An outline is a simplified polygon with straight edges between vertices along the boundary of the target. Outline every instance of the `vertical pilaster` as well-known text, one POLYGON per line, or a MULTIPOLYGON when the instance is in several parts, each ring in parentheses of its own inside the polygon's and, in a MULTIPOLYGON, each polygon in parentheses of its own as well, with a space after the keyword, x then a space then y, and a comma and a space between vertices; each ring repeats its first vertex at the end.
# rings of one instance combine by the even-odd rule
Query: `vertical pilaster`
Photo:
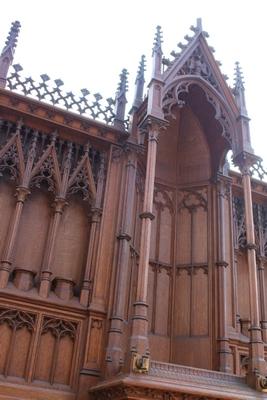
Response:
POLYGON ((43 297, 48 297, 51 285, 52 265, 53 261, 55 244, 58 230, 63 211, 66 204, 65 199, 60 198, 56 198, 54 204, 54 213, 51 222, 49 231, 48 240, 46 246, 45 253, 42 266, 40 280, 39 295, 43 297))
POLYGON ((107 375, 117 374, 120 370, 124 361, 123 337, 125 326, 125 313, 126 309, 128 288, 127 284, 128 276, 128 270, 130 254, 130 245, 132 230, 133 213, 135 192, 135 184, 137 160, 135 152, 129 150, 127 157, 125 183, 123 189, 124 193, 122 209, 122 213, 121 228, 117 238, 119 242, 118 245, 117 276, 114 293, 115 293, 113 308, 108 337, 108 345, 106 357, 107 365, 107 375))
POLYGON ((87 308, 89 302, 91 287, 91 283, 90 274, 91 276, 93 258, 95 249, 96 235, 98 225, 99 225, 101 213, 101 209, 96 207, 91 209, 90 216, 90 221, 91 225, 90 230, 90 235, 87 253, 87 257, 85 270, 82 285, 80 297, 80 304, 87 308))
POLYGON ((102 211, 101 207, 104 187, 104 157, 102 157, 99 171, 97 181, 97 188, 96 192, 95 205, 91 208, 90 213, 90 221, 91 225, 90 230, 90 236, 88 245, 86 265, 83 279, 80 297, 80 302, 84 307, 88 307, 90 299, 92 288, 92 278, 94 274, 94 267, 93 262, 96 250, 96 246, 97 234, 100 222, 102 211))
POLYGON ((148 137, 147 161, 146 170, 146 174, 144 196, 143 211, 140 215, 141 220, 141 233, 140 252, 138 273, 137 282, 137 290, 132 320, 132 329, 130 341, 130 348, 133 358, 133 368, 141 371, 147 368, 147 360, 149 356, 148 327, 148 306, 147 302, 148 280, 149 256, 150 250, 151 228, 151 223, 154 218, 153 211, 153 200, 156 162, 157 146, 159 134, 162 127, 162 122, 149 116, 147 121, 148 137))
POLYGON ((266 363, 264 357, 264 345, 262 339, 262 333, 260 323, 260 318, 259 295, 256 258, 256 251, 253 214, 252 202, 250 169, 257 160, 257 157, 251 154, 243 152, 233 160, 239 166, 242 176, 242 180, 244 196, 245 214, 245 218, 247 241, 248 278, 249 282, 250 317, 251 323, 250 332, 249 355, 249 364, 248 383, 252 386, 257 386, 258 376, 265 376, 267 372, 266 363))
POLYGON ((17 200, 16 205, 10 224, 6 241, 0 266, 0 288, 5 288, 7 285, 12 266, 12 257, 19 226, 20 221, 23 208, 26 199, 30 192, 27 188, 23 187, 18 187, 16 190, 16 194, 17 200))
POLYGON ((219 227, 218 238, 219 236, 218 245, 218 260, 216 264, 218 268, 218 286, 219 308, 219 332, 218 343, 219 347, 218 351, 219 355, 219 368, 221 372, 232 373, 231 362, 231 351, 229 345, 229 339, 227 325, 227 282, 226 269, 228 266, 226 259, 226 243, 227 235, 225 223, 225 201, 229 201, 229 193, 227 185, 229 185, 228 177, 218 176, 218 202, 219 222, 218 220, 219 227))
POLYGON ((265 276, 265 269, 266 259, 262 257, 258 257, 258 267, 259 287, 260 302, 261 310, 261 318, 262 338, 264 343, 267 343, 267 311, 266 304, 267 306, 266 299, 265 276))

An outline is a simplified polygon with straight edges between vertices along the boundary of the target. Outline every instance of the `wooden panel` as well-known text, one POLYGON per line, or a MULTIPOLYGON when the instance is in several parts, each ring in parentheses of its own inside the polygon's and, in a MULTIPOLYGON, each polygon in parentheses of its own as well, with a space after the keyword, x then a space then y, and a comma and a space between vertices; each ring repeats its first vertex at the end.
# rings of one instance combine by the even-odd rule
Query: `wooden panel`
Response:
POLYGON ((157 179, 168 183, 175 184, 177 176, 175 165, 176 166, 177 161, 177 140, 178 138, 177 125, 179 126, 180 111, 179 109, 176 115, 176 120, 171 119, 167 130, 163 134, 159 136, 159 142, 157 152, 156 175, 157 179))
POLYGON ((38 380, 45 381, 49 382, 50 378, 50 373, 52 365, 53 359, 53 354, 54 356, 53 350, 55 346, 56 339, 55 338, 49 330, 48 332, 42 335, 41 334, 40 342, 38 348, 37 363, 35 373, 35 379, 38 380))
POLYGON ((248 267, 247 263, 246 254, 242 253, 241 255, 241 252, 238 256, 237 270, 238 300, 238 308, 237 308, 241 318, 246 320, 249 319, 249 295, 248 272, 248 267))
POLYGON ((41 190, 36 190, 30 195, 29 199, 25 202, 18 234, 18 238, 16 247, 14 265, 16 267, 23 267, 38 272, 42 264, 42 260, 47 236, 51 213, 51 202, 46 194, 41 190))
POLYGON ((182 270, 176 275, 175 298, 174 305, 175 303, 173 319, 174 317, 174 336, 184 336, 189 335, 190 331, 190 300, 191 284, 191 280, 190 276, 186 270, 182 270))
POLYGON ((64 278, 73 280, 77 283, 80 283, 81 275, 85 263, 89 239, 89 233, 88 210, 85 202, 76 196, 71 198, 69 205, 63 213, 61 222, 59 228, 56 242, 54 262, 53 270, 54 276, 58 276, 64 278))
POLYGON ((161 223, 160 228, 159 249, 159 260, 162 262, 166 263, 170 263, 171 261, 171 257, 172 239, 171 234, 172 236, 172 217, 169 209, 165 207, 161 211, 161 223))
POLYGON ((12 376, 23 377, 25 378, 27 362, 28 362, 28 357, 30 352, 30 348, 32 335, 27 328, 23 328, 16 331, 15 340, 12 350, 12 356, 8 373, 8 375, 12 376))
POLYGON ((177 263, 182 264, 190 263, 191 261, 191 217, 189 211, 186 209, 182 209, 178 211, 177 226, 177 253, 176 257, 177 263))
POLYGON ((169 293, 170 287, 170 277, 167 270, 162 267, 157 274, 157 289, 156 302, 155 309, 156 307, 155 322, 155 333, 162 335, 168 335, 168 321, 170 301, 169 293))
POLYGON ((9 225, 11 218, 12 213, 15 208, 15 196, 14 198, 15 190, 15 186, 10 183, 6 181, 0 176, 0 217, 1 221, 0 226, 0 258, 2 253, 9 225))
POLYGON ((149 335, 149 342, 151 355, 151 359, 164 362, 169 362, 170 343, 170 339, 166 337, 157 335, 156 334, 152 335, 153 334, 149 335))
POLYGON ((211 342, 209 338, 203 337, 194 338, 175 338, 173 347, 174 351, 174 362, 179 364, 186 365, 194 367, 207 369, 211 369, 211 342))
POLYGON ((7 359, 9 352, 9 348, 11 339, 12 331, 10 327, 9 327, 7 323, 5 323, 0 325, 0 350, 0 374, 4 374, 5 364, 6 366, 7 359))
POLYGON ((179 133, 177 161, 178 159, 178 182, 182 184, 185 183, 196 182, 209 179, 210 175, 210 163, 209 150, 204 133, 197 118, 188 107, 184 107, 181 112, 180 132, 179 133))
POLYGON ((70 383, 70 378, 72 366, 73 351, 74 343, 72 339, 70 337, 66 336, 61 339, 59 343, 58 355, 56 364, 55 375, 54 379, 55 383, 59 383, 67 385, 71 384, 70 383))
POLYGON ((152 315, 153 315, 155 311, 154 298, 154 292, 155 278, 155 274, 154 269, 150 264, 149 268, 148 277, 148 300, 147 298, 148 304, 148 311, 149 327, 149 331, 151 331, 152 323, 152 315))
POLYGON ((103 350, 102 346, 103 342, 103 319, 93 316, 89 319, 88 336, 86 354, 86 368, 99 369, 101 365, 101 358, 103 350))
POLYGON ((192 262, 201 263, 201 262, 206 263, 207 261, 207 213, 202 207, 198 207, 196 211, 192 213, 193 223, 193 232, 192 255, 192 262))
POLYGON ((155 219, 152 221, 151 228, 151 235, 150 254, 150 259, 154 260, 156 259, 157 245, 157 238, 158 220, 158 214, 159 214, 154 204, 153 206, 153 214, 155 215, 155 219))
POLYGON ((208 297, 209 293, 208 288, 208 274, 203 269, 197 268, 192 275, 192 300, 191 333, 192 336, 199 335, 208 335, 208 297))

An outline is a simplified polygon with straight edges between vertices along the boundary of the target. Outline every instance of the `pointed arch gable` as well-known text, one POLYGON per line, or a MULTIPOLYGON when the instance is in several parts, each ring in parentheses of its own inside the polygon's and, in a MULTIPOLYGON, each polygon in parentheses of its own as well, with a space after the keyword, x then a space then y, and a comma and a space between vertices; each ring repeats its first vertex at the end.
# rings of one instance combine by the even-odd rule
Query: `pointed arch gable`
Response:
POLYGON ((42 181, 47 181, 49 188, 49 190, 58 194, 61 183, 61 176, 57 156, 54 142, 52 139, 52 143, 48 147, 42 156, 37 162, 33 168, 30 177, 30 184, 38 187, 42 181))
POLYGON ((175 118, 175 114, 173 110, 175 106, 183 107, 187 101, 183 98, 183 94, 189 94, 190 87, 194 85, 200 87, 205 94, 207 102, 211 104, 214 110, 214 118, 220 123, 222 130, 221 134, 227 141, 233 151, 235 147, 237 134, 235 120, 236 122, 236 117, 230 107, 225 100, 212 85, 200 76, 190 75, 178 76, 173 82, 172 82, 164 88, 162 106, 164 114, 166 118, 175 118))
POLYGON ((17 132, 13 134, 6 144, 0 150, 0 174, 1 176, 1 171, 8 170, 14 180, 22 180, 23 175, 25 170, 25 165, 21 141, 20 132, 17 132))
POLYGON ((96 197, 96 187, 94 179, 91 165, 88 152, 87 150, 73 172, 69 180, 67 187, 67 194, 72 194, 82 192, 86 201, 90 196, 92 201, 94 204, 96 197))

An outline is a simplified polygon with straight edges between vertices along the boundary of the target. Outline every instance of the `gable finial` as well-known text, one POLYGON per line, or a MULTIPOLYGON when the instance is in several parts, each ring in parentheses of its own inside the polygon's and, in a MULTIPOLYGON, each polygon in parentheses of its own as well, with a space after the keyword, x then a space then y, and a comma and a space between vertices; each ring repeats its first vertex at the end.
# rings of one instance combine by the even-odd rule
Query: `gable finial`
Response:
POLYGON ((145 55, 142 55, 140 60, 138 69, 135 83, 137 84, 140 81, 144 81, 145 64, 146 60, 145 55))
POLYGON ((197 18, 196 22, 196 26, 198 30, 198 31, 202 31, 203 30, 202 25, 202 18, 197 18))
POLYGON ((12 22, 10 30, 5 43, 5 46, 2 52, 2 56, 8 49, 11 49, 13 52, 17 45, 17 41, 21 25, 19 21, 15 21, 13 22, 12 22))
POLYGON ((162 33, 161 26, 158 25, 156 28, 156 32, 154 40, 153 50, 152 55, 154 56, 155 53, 159 53, 162 54, 162 52, 161 45, 163 41, 162 38, 162 33))
POLYGON ((254 153, 253 149, 251 145, 250 130, 249 123, 250 119, 249 119, 246 107, 245 93, 244 80, 242 70, 238 61, 235 64, 235 75, 233 92, 235 99, 239 111, 238 122, 239 120, 237 136, 238 134, 238 139, 236 144, 235 155, 244 152, 253 154, 254 153))
POLYGON ((16 21, 12 23, 12 24, 3 49, 0 56, 0 87, 4 88, 6 85, 7 73, 8 75, 8 70, 13 61, 14 56, 14 52, 17 45, 17 41, 21 25, 19 21, 16 21))
POLYGON ((240 92, 245 90, 244 83, 243 73, 239 63, 238 60, 235 64, 235 80, 234 93, 240 92))
POLYGON ((143 94, 145 78, 144 79, 145 66, 146 58, 145 60, 145 55, 142 55, 141 58, 139 65, 135 82, 135 94, 133 104, 133 108, 138 108, 141 104, 143 100, 143 94))
POLYGON ((245 99, 245 91, 243 74, 239 62, 235 62, 235 76, 234 80, 235 82, 233 90, 233 93, 240 111, 241 115, 246 116, 247 116, 246 104, 245 99))
POLYGON ((114 126, 120 129, 124 129, 125 110, 127 102, 126 95, 126 93, 128 89, 128 73, 127 69, 123 69, 120 75, 120 79, 117 90, 116 94, 115 103, 115 111, 114 126))
POLYGON ((152 79, 157 78, 161 76, 162 62, 162 55, 163 55, 161 46, 162 42, 162 31, 160 26, 158 25, 156 28, 156 32, 154 40, 154 44, 152 54, 153 59, 152 64, 153 65, 152 70, 152 79))

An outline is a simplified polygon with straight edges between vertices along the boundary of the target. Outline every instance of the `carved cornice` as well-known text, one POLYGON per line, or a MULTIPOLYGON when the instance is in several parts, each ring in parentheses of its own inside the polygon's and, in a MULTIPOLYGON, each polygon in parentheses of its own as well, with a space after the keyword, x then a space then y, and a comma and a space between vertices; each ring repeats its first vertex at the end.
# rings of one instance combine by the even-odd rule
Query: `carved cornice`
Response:
POLYGON ((83 143, 88 139, 88 135, 97 140, 105 145, 112 144, 116 144, 127 139, 129 135, 126 131, 122 132, 114 127, 72 112, 67 111, 33 99, 6 90, 0 89, 0 104, 2 107, 2 116, 6 111, 9 115, 10 112, 17 116, 19 115, 31 122, 35 127, 37 120, 38 126, 42 126, 42 130, 47 131, 51 130, 51 122, 58 131, 60 135, 64 135, 66 139, 72 134, 73 138, 78 136, 80 142, 83 143))

